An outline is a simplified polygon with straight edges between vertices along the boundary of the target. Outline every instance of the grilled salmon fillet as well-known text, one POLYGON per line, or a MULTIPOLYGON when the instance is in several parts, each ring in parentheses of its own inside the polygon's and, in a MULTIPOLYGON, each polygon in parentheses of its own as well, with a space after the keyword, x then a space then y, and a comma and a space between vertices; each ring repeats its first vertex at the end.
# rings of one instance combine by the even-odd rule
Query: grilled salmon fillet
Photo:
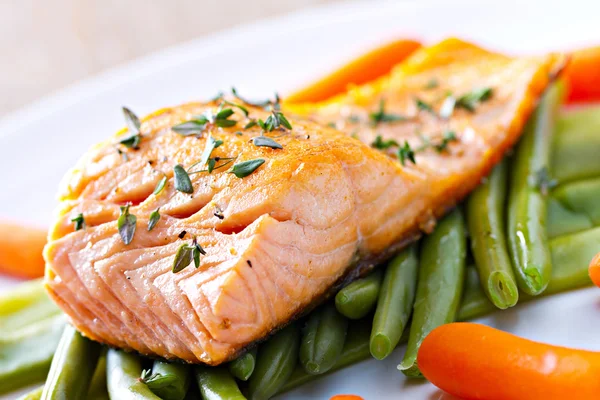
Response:
POLYGON ((264 108, 241 103, 240 98, 188 104, 161 110, 143 119, 139 129, 130 115, 130 128, 93 147, 65 177, 59 196, 60 203, 44 254, 46 261, 46 289, 78 330, 91 339, 144 354, 213 365, 222 364, 320 302, 339 285, 365 271, 434 226, 437 218, 463 198, 517 140, 523 125, 562 62, 561 56, 510 58, 485 51, 467 43, 451 40, 420 51, 386 77, 318 105, 284 104, 281 113, 273 102, 264 108))

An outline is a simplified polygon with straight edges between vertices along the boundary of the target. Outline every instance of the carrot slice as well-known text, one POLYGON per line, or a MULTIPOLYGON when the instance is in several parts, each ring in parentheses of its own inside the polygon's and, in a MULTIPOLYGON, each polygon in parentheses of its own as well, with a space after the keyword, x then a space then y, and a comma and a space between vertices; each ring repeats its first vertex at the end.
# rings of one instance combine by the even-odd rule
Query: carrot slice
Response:
POLYGON ((564 75, 569 84, 570 88, 567 98, 567 103, 574 103, 600 101, 600 46, 575 51, 572 55, 571 61, 565 70, 564 75))
POLYGON ((333 96, 346 91, 348 84, 364 84, 390 72, 393 67, 405 59, 422 45, 418 42, 411 40, 406 40, 402 39, 387 44, 362 55, 346 64, 337 70, 308 86, 286 97, 285 101, 290 104, 294 103, 317 102, 325 100, 333 96))
POLYGON ((42 256, 43 249, 47 240, 47 230, 24 226, 20 224, 5 222, 0 222, 0 272, 19 277, 28 278, 33 278, 43 276, 44 272, 45 263, 42 256))
POLYGON ((600 287, 600 253, 598 253, 592 260, 590 263, 588 272, 590 277, 592 281, 596 286, 600 287))
POLYGON ((438 327, 425 338, 418 353, 418 366, 427 379, 446 392, 464 399, 509 400, 598 399, 600 391, 600 353, 549 345, 528 340, 484 325, 469 323, 453 323, 438 327))

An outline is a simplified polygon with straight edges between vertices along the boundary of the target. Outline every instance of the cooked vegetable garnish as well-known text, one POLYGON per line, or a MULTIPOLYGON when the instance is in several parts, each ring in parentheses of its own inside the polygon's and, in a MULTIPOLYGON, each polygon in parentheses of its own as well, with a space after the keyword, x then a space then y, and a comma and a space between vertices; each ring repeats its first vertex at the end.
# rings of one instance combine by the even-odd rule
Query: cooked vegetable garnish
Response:
POLYGON ((589 265, 589 275, 592 281, 596 286, 600 287, 600 253, 598 253, 592 260, 589 265))
POLYGON ((531 185, 537 178, 538 171, 548 167, 550 160, 550 153, 554 128, 554 120, 561 97, 562 90, 560 85, 555 85, 546 93, 536 111, 526 126, 524 134, 516 150, 510 181, 510 186, 508 202, 508 219, 507 230, 508 246, 519 289, 531 295, 539 294, 545 289, 550 279, 552 266, 546 230, 547 200, 541 191, 531 185))
POLYGON ((247 400, 241 392, 235 380, 227 370, 225 367, 209 367, 197 366, 195 369, 195 374, 196 380, 201 392, 203 400, 247 400))
POLYGON ((488 179, 479 186, 470 196, 467 202, 467 218, 471 242, 471 248, 481 280, 481 285, 489 299, 499 308, 503 309, 514 306, 518 300, 518 291, 506 243, 505 228, 505 204, 507 180, 507 162, 505 160, 495 167, 488 179))
POLYGON ((348 324, 347 318, 340 314, 336 309, 334 303, 329 303, 314 311, 310 315, 302 332, 302 337, 300 349, 300 362, 308 373, 317 375, 326 372, 336 363, 342 352, 347 332, 348 324))
POLYGON ((77 399, 82 399, 86 397, 101 351, 101 345, 84 337, 70 325, 67 325, 56 350, 44 388, 42 395, 42 400, 77 399))
POLYGON ((422 246, 417 288, 407 350, 401 363, 398 367, 404 374, 410 377, 416 377, 421 376, 417 362, 417 351, 426 335, 437 326, 451 322, 455 320, 462 296, 465 272, 466 246, 466 233, 463 218, 459 210, 456 210, 440 221, 434 232, 424 238, 422 246))
POLYGON ((379 295, 370 338, 370 353, 379 360, 386 358, 393 350, 399 342, 406 327, 413 308, 417 284, 418 265, 417 248, 413 245, 394 258, 387 266, 379 295))
POLYGON ((129 399, 152 400, 161 400, 160 397, 156 396, 140 378, 142 372, 141 359, 138 355, 115 349, 108 349, 106 361, 107 367, 107 384, 109 395, 111 399, 129 399))
POLYGON ((257 363, 253 373, 249 380, 248 393, 249 400, 265 400, 275 395, 288 380, 298 362, 298 354, 300 346, 300 331, 294 322, 274 335, 266 342, 259 347, 257 358, 257 363))
POLYGON ((337 310, 345 316, 351 319, 359 319, 364 317, 374 308, 377 303, 377 299, 379 295, 383 273, 380 268, 364 278, 359 279, 351 283, 339 291, 335 298, 335 303, 337 310))
POLYGON ((579 399, 597 399, 600 383, 597 378, 600 374, 600 353, 549 345, 528 340, 481 324, 465 323, 454 323, 442 326, 432 331, 424 340, 418 353, 418 363, 425 376, 434 384, 450 394, 463 398, 518 400, 579 399))
POLYGON ((190 367, 186 365, 161 361, 158 360, 153 363, 152 370, 143 370, 140 379, 151 391, 163 400, 183 400, 187 392, 190 381, 190 367))
POLYGON ((254 371, 256 363, 257 348, 254 348, 236 359, 230 362, 228 367, 231 374, 236 378, 243 381, 247 381, 250 377, 254 371))

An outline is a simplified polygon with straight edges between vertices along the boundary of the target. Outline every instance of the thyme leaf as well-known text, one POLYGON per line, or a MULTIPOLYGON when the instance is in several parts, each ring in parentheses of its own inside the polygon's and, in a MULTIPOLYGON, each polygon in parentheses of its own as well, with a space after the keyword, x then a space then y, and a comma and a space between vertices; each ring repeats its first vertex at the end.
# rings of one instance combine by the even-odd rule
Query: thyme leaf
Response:
POLYGON ((161 217, 160 212, 160 207, 153 211, 150 215, 147 230, 150 231, 154 228, 159 221, 161 217))
POLYGON ((120 206, 121 213, 117 221, 118 225, 118 230, 122 240, 125 245, 129 245, 132 241, 136 230, 137 218, 135 215, 129 213, 130 203, 125 206, 120 206))
POLYGON ((71 219, 71 222, 73 222, 75 231, 76 231, 87 228, 86 227, 86 225, 84 217, 82 213, 79 213, 76 217, 71 219))
POLYGON ((179 164, 174 167, 175 189, 181 192, 191 194, 193 193, 193 187, 190 178, 188 174, 182 166, 179 164))
POLYGON ((249 160, 238 163, 234 165, 230 172, 234 174, 237 178, 242 178, 246 177, 251 174, 265 162, 265 160, 261 158, 249 160))

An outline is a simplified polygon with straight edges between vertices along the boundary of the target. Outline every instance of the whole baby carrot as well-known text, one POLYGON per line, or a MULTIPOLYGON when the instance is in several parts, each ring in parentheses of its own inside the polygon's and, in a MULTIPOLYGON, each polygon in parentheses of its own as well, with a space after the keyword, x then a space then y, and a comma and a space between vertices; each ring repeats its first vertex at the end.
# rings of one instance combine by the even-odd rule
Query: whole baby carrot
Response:
POLYGON ((594 352, 549 345, 525 339, 484 325, 471 323, 452 323, 435 328, 422 343, 418 353, 418 364, 423 375, 435 385, 447 392, 463 399, 500 400, 537 400, 572 399, 585 400, 598 399, 600 391, 600 352, 594 352))
POLYGON ((43 249, 47 240, 47 230, 41 229, 10 222, 0 221, 0 273, 4 273, 15 276, 27 278, 34 278, 43 276, 45 263, 42 256, 43 249))
POLYGON ((600 287, 600 253, 598 253, 592 260, 590 263, 589 268, 589 275, 592 281, 596 286, 600 287))

